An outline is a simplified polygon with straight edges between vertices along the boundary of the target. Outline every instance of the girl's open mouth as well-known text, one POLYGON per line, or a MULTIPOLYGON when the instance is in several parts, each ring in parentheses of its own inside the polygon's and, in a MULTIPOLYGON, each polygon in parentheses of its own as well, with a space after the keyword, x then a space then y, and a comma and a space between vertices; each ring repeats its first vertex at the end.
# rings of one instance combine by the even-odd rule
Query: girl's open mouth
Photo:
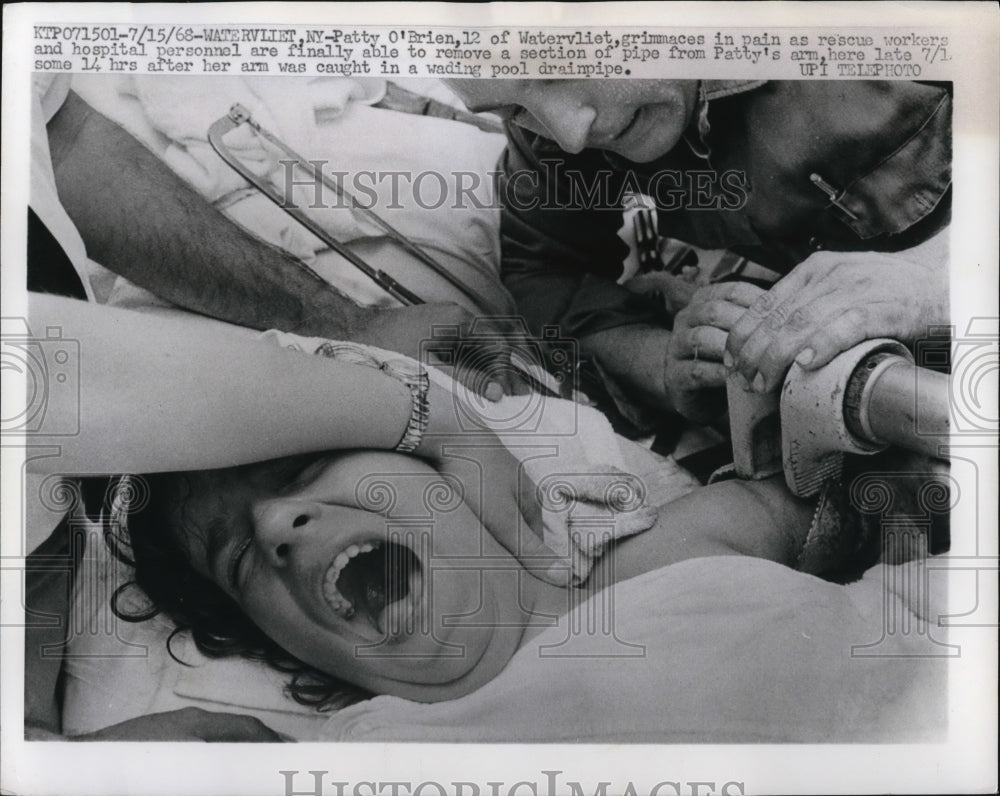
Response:
POLYGON ((336 556, 325 574, 322 588, 324 598, 336 614, 350 621, 366 620, 383 636, 394 637, 411 630, 415 609, 420 600, 422 585, 422 569, 417 555, 405 545, 379 540, 350 545, 336 556))

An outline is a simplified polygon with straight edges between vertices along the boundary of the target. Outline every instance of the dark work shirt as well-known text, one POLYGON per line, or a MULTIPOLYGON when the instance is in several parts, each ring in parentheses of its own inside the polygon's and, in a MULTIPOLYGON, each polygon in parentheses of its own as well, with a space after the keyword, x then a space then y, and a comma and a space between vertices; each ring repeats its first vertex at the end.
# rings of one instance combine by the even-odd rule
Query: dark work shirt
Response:
POLYGON ((728 248, 782 274, 819 249, 841 251, 902 251, 925 241, 949 222, 951 175, 951 99, 948 87, 912 82, 844 81, 770 81, 729 92, 709 90, 684 139, 671 152, 651 163, 635 164, 601 150, 587 150, 575 155, 564 153, 550 140, 508 124, 509 145, 503 160, 502 278, 535 332, 544 324, 559 324, 564 335, 578 336, 633 323, 670 324, 651 301, 616 285, 627 249, 616 233, 623 221, 619 200, 624 192, 644 193, 657 203, 659 233, 707 249, 728 248))

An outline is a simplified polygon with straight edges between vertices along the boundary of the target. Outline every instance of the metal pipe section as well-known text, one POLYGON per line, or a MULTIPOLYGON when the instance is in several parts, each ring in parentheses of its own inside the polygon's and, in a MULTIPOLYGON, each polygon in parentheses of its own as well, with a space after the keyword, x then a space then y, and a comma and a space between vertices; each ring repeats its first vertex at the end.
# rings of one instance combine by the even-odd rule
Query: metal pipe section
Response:
POLYGON ((939 457, 949 440, 950 426, 950 380, 947 375, 916 366, 902 357, 893 357, 882 367, 878 368, 866 388, 867 399, 860 405, 862 425, 870 429, 873 442, 896 445, 905 449, 939 457))

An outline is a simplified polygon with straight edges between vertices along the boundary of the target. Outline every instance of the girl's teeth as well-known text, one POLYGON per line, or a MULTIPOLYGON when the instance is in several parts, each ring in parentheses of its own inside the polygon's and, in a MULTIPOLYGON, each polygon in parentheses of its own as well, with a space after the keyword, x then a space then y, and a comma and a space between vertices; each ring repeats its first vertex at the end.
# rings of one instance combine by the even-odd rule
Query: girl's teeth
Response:
POLYGON ((337 614, 348 619, 354 615, 354 607, 351 602, 338 591, 336 586, 341 572, 351 559, 363 552, 370 552, 377 548, 377 544, 366 543, 360 545, 352 544, 334 558, 333 563, 325 574, 323 586, 323 594, 328 603, 337 614))

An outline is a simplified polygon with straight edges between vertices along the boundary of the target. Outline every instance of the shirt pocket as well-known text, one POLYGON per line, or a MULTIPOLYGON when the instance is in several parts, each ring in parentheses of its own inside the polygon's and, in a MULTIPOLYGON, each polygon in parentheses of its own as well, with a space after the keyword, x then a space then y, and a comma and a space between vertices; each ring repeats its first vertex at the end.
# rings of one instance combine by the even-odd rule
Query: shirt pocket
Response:
POLYGON ((951 184, 951 98, 944 95, 922 125, 894 151, 869 171, 848 184, 828 209, 863 240, 900 233, 921 221, 938 206, 951 184))

